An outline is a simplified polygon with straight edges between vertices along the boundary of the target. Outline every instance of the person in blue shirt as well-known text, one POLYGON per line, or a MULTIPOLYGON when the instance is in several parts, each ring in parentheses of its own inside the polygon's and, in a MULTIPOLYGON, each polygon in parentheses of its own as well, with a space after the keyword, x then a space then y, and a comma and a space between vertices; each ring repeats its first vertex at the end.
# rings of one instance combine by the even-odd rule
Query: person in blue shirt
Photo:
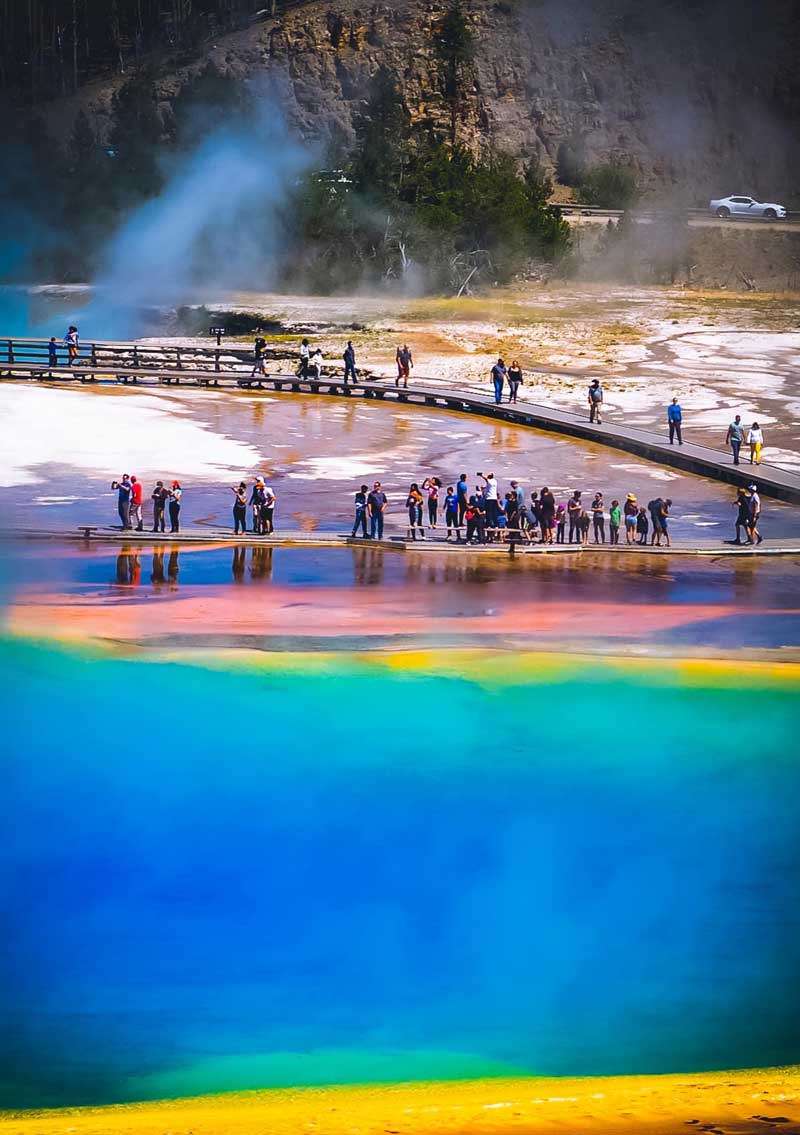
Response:
POLYGON ((112 481, 111 488, 118 492, 118 512, 122 525, 123 530, 127 530, 132 527, 130 519, 130 509, 131 495, 133 484, 126 472, 120 481, 112 481))
POLYGON ((682 434, 681 430, 682 416, 682 411, 676 395, 672 400, 667 410, 668 423, 669 427, 669 440, 671 445, 674 444, 674 440, 677 436, 678 445, 682 445, 682 434))
POLYGON ((733 464, 739 465, 739 453, 744 437, 744 428, 741 423, 741 417, 737 414, 734 419, 734 421, 729 424, 726 436, 726 445, 729 444, 732 450, 733 456, 733 464))
POLYGON ((501 404, 503 389, 507 373, 507 369, 502 358, 498 358, 497 362, 492 368, 491 375, 494 386, 495 398, 496 404, 501 404))
POLYGON ((48 359, 50 368, 58 366, 57 345, 55 337, 51 337, 48 346, 48 359))
POLYGON ((444 505, 445 511, 445 522, 447 530, 446 540, 450 540, 451 536, 451 529, 455 529, 456 533, 457 542, 460 542, 460 536, 458 515, 459 509, 458 498, 452 486, 447 487, 444 505))
POLYGON ((463 526, 468 503, 468 489, 467 474, 464 472, 460 474, 456 489, 458 508, 458 523, 459 527, 463 526))

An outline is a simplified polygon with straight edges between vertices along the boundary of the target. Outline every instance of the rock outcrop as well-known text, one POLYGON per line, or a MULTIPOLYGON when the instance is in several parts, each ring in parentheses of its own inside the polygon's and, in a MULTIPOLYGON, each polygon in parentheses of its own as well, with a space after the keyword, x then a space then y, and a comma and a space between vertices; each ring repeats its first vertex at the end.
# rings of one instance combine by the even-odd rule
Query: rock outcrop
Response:
MULTIPOLYGON (((464 0, 464 10, 474 35, 477 55, 465 74, 458 124, 458 140, 474 149, 493 147, 538 160, 553 171, 567 146, 587 165, 617 159, 634 167, 643 188, 697 201, 732 191, 779 199, 800 193, 800 68, 800 25, 793 0, 772 0, 757 9, 741 0, 670 0, 647 4, 640 0, 464 0)), ((395 72, 411 115, 449 123, 434 48, 434 29, 446 5, 443 0, 395 0, 391 3, 335 0, 296 4, 210 46, 203 52, 225 70, 265 81, 277 95, 291 123, 307 138, 346 146, 352 138, 354 117, 366 98, 370 78, 382 63, 395 72)), ((108 108, 108 83, 83 95, 101 122, 108 108)), ((167 100, 187 68, 164 74, 163 95, 167 100)), ((68 100, 57 112, 63 117, 75 103, 68 100)))

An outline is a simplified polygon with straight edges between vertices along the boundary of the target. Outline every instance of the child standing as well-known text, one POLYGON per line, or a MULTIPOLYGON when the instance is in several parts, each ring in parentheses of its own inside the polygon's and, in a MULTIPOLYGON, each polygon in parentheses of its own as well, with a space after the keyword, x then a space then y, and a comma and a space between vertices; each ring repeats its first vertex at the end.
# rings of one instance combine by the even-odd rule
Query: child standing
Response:
POLYGON ((619 545, 619 531, 621 519, 621 511, 618 500, 612 500, 609 516, 610 545, 619 545))
POLYGON ((457 542, 460 542, 460 533, 458 525, 458 498, 452 485, 447 488, 445 499, 445 520, 447 531, 446 539, 450 541, 452 528, 456 533, 457 542))
POLYGON ((636 525, 636 529, 638 537, 638 545, 647 545, 647 540, 649 527, 649 523, 646 509, 641 507, 638 513, 636 525))
POLYGON ((566 513, 566 507, 562 503, 557 506, 555 519, 556 523, 556 543, 561 544, 565 543, 566 513))
POLYGON ((590 518, 588 512, 583 509, 578 522, 582 545, 587 545, 588 541, 590 526, 590 518))

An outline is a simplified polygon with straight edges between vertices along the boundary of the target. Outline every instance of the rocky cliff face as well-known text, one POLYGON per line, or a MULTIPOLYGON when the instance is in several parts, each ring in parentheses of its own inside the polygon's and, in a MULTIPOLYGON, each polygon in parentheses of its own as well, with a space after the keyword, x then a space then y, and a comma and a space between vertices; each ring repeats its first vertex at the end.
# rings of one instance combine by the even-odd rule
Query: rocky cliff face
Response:
MULTIPOLYGON (((497 147, 555 169, 560 147, 569 143, 588 165, 615 158, 634 166, 645 189, 700 200, 734 191, 779 198, 800 194, 800 70, 800 27, 794 0, 771 0, 760 8, 743 1, 654 0, 465 0, 464 8, 477 44, 476 57, 465 73, 458 140, 474 149, 497 147)), ((450 117, 442 97, 433 43, 435 25, 445 6, 442 0, 396 0, 392 3, 337 0, 296 5, 206 49, 221 68, 248 77, 262 76, 278 95, 290 121, 306 138, 347 146, 353 135, 353 121, 366 95, 370 78, 382 63, 394 70, 412 117, 429 117, 445 126, 450 117)), ((101 120, 107 104, 108 84, 91 93, 90 103, 101 120)), ((164 99, 173 92, 186 68, 163 75, 164 99)))

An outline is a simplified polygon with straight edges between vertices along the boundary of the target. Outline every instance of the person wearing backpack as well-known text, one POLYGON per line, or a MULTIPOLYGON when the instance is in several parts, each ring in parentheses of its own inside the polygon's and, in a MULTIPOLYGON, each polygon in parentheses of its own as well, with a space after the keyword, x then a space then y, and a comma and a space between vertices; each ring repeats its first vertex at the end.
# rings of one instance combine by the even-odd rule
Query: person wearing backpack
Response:
POLYGON ((603 391, 599 379, 595 378, 589 387, 588 392, 588 401, 590 409, 590 423, 594 423, 601 424, 601 408, 603 401, 603 391))

